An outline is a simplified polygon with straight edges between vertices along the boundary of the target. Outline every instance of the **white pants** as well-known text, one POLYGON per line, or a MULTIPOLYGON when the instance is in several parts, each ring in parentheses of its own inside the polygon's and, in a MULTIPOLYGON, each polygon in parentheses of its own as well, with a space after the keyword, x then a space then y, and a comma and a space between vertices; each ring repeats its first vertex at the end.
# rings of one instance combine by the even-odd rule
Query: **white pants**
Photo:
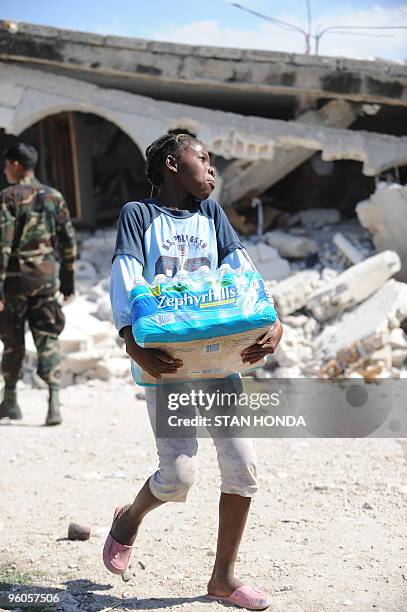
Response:
MULTIPOLYGON (((156 411, 161 408, 157 405, 157 386, 145 387, 146 402, 150 420, 155 437, 159 463, 158 470, 149 478, 149 486, 153 495, 163 501, 186 502, 187 494, 193 483, 197 468, 197 456, 198 444, 196 436, 184 438, 156 437, 156 411)), ((218 462, 221 478, 221 491, 230 494, 236 494, 246 497, 253 497, 258 489, 256 455, 254 440, 247 438, 220 438, 212 435, 212 430, 208 429, 216 448, 218 462)), ((190 406, 190 417, 195 416, 195 407, 190 406)))

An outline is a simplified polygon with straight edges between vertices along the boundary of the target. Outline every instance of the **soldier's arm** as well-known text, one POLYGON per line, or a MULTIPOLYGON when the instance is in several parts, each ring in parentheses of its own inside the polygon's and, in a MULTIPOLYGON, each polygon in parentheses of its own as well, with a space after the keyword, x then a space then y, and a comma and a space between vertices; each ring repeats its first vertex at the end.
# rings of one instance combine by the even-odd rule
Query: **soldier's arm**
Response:
POLYGON ((61 261, 59 278, 60 280, 60 290, 63 295, 68 296, 74 293, 74 264, 77 254, 77 246, 75 236, 75 231, 72 224, 69 211, 64 199, 60 194, 58 194, 57 211, 57 225, 56 223, 58 243, 60 253, 61 261))
POLYGON ((11 211, 6 195, 2 191, 0 194, 0 303, 4 306, 4 282, 5 280, 15 232, 15 218, 11 211))

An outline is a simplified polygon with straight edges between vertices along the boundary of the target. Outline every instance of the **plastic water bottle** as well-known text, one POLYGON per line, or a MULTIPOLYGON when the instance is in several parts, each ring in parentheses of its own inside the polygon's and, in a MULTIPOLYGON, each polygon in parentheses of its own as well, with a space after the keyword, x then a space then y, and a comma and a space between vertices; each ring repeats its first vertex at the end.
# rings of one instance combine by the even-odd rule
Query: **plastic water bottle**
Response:
POLYGON ((236 282, 237 275, 237 271, 232 268, 229 264, 222 264, 218 270, 219 280, 221 286, 225 286, 233 284, 236 282))
POLYGON ((146 282, 144 278, 140 278, 135 280, 135 285, 130 293, 131 305, 131 309, 133 314, 133 318, 139 318, 153 313, 156 309, 156 301, 150 286, 146 282))
POLYGON ((151 284, 151 288, 153 295, 159 295, 165 287, 168 281, 167 277, 163 274, 157 274, 154 278, 152 283, 151 284))
POLYGON ((153 295, 156 296, 161 295, 161 294, 165 289, 168 281, 167 277, 163 274, 159 274, 155 276, 151 285, 151 290, 153 295))
POLYGON ((224 264, 222 264, 218 269, 218 273, 222 275, 226 273, 231 271, 232 269, 230 265, 226 263, 224 264))
POLYGON ((187 291, 191 289, 190 275, 189 275, 188 271, 184 270, 180 270, 177 274, 175 279, 177 283, 177 287, 178 291, 182 292, 187 291))
POLYGON ((178 271, 175 278, 178 280, 182 282, 186 280, 189 276, 188 271, 182 269, 178 271))
POLYGON ((163 284, 167 282, 167 277, 163 274, 157 274, 154 278, 152 285, 153 286, 155 286, 159 284, 163 284))
POLYGON ((199 275, 199 277, 202 281, 203 282, 207 282, 214 279, 214 277, 213 273, 208 266, 201 266, 198 271, 199 275))

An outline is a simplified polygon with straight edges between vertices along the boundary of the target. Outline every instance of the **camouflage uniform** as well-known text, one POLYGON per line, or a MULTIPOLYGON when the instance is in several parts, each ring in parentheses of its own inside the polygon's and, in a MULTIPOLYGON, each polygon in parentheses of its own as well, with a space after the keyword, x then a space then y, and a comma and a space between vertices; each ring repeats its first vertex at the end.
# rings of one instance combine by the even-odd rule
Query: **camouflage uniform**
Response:
POLYGON ((2 371, 6 384, 13 386, 19 378, 25 351, 24 336, 25 322, 28 321, 38 353, 38 375, 51 386, 59 385, 59 358, 58 337, 64 327, 64 315, 56 297, 58 286, 56 251, 60 251, 60 290, 65 296, 74 292, 74 263, 76 256, 76 244, 74 231, 67 206, 61 194, 53 188, 43 185, 34 177, 25 177, 17 183, 0 192, 0 300, 5 300, 5 307, 0 316, 0 337, 4 344, 2 371))

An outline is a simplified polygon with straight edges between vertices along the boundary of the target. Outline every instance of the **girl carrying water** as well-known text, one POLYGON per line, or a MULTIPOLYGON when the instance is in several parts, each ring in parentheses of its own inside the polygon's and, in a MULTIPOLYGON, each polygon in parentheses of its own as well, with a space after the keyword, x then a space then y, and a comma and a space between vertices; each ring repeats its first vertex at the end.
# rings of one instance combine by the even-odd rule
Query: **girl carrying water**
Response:
MULTIPOLYGON (((141 276, 150 284, 158 273, 173 277, 180 268, 191 272, 203 266, 216 269, 225 262, 235 269, 246 263, 242 245, 219 204, 210 197, 215 185, 215 173, 207 150, 203 143, 188 134, 168 134, 153 142, 147 149, 146 175, 151 184, 158 190, 158 196, 138 202, 129 202, 123 207, 120 217, 112 268, 110 293, 115 325, 125 340, 127 353, 143 370, 158 379, 165 373, 176 373, 182 362, 157 349, 143 348, 137 345, 132 335, 129 292, 141 276)), ((217 551, 213 571, 208 584, 208 596, 223 602, 254 610, 266 609, 271 603, 269 595, 261 589, 243 583, 235 577, 234 568, 251 501, 258 489, 254 440, 242 438, 214 438, 221 478, 217 551)), ((112 526, 104 547, 103 558, 106 568, 116 574, 125 574, 139 527, 144 517, 155 508, 167 502, 185 502, 196 471, 198 445, 196 438, 161 438, 155 435, 160 468, 148 478, 131 505, 116 508, 112 526)), ((249 367, 267 354, 273 353, 282 336, 282 324, 278 320, 257 342, 242 352, 242 361, 249 367)), ((156 432, 157 386, 148 386, 146 390, 146 404, 153 431, 156 432)))

